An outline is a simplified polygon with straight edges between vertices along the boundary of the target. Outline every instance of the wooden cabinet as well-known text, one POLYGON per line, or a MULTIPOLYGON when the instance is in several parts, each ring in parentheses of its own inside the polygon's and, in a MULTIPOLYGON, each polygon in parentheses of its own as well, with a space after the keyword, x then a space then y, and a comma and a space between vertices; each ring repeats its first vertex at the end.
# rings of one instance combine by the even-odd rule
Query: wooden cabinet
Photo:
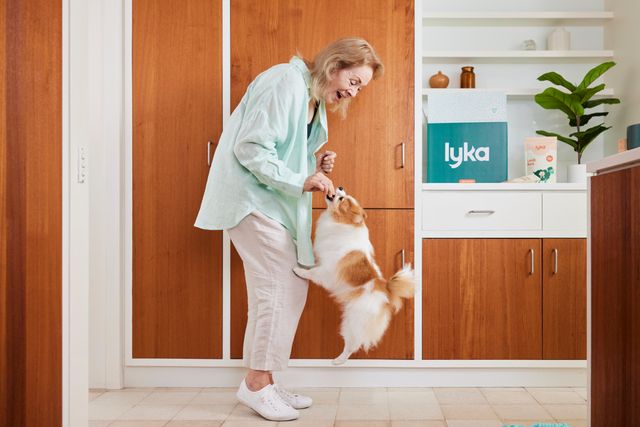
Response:
MULTIPOLYGON (((376 50, 385 66, 384 76, 368 85, 350 106, 347 119, 341 120, 336 114, 328 113, 329 142, 322 148, 338 152, 336 167, 330 176, 336 186, 342 186, 367 209, 369 226, 378 261, 387 278, 400 267, 400 253, 404 249, 407 262, 412 260, 414 183, 413 175, 414 93, 413 1, 403 0, 380 2, 357 0, 346 7, 340 0, 319 1, 295 0, 250 2, 231 0, 231 107, 237 105, 250 82, 261 72, 277 63, 287 62, 297 50, 309 59, 327 44, 339 38, 355 35, 367 39, 376 50)), ((342 350, 343 343, 338 333, 339 310, 322 289, 312 284, 294 344, 291 357, 317 359, 337 357, 342 350)), ((394 319, 381 345, 367 355, 357 354, 353 358, 413 359, 413 304, 411 300, 394 319)), ((241 261, 234 251, 232 255, 231 312, 231 357, 242 358, 242 342, 246 320, 246 292, 241 261)), ((320 195, 316 195, 313 207, 322 208, 326 206, 320 195)))
POLYGON ((63 190, 70 182, 63 183, 63 170, 67 169, 63 139, 63 98, 64 93, 63 88, 63 52, 70 44, 63 44, 63 0, 3 0, 0 6, 0 426, 44 426, 55 427, 63 425, 63 398, 70 390, 63 390, 63 353, 69 349, 63 343, 63 268, 68 269, 69 264, 63 265, 68 247, 62 248, 68 234, 63 229, 63 190))
POLYGON ((543 359, 571 359, 586 360, 586 239, 543 239, 542 259, 543 307, 543 359))
POLYGON ((133 0, 133 246, 132 345, 134 358, 221 358, 222 351, 222 233, 200 230, 193 226, 200 204, 208 173, 207 156, 207 141, 217 142, 222 124, 221 0, 168 1, 133 0))
POLYGON ((627 161, 629 165, 616 161, 602 160, 614 171, 592 177, 590 194, 591 206, 591 252, 590 256, 591 270, 591 309, 590 390, 591 426, 596 427, 637 425, 640 415, 640 271, 639 263, 640 257, 640 176, 640 150, 636 149, 616 156, 627 161))
MULTIPOLYGON (((299 324, 292 351, 292 358, 317 359, 326 359, 338 357, 343 348, 343 341, 339 334, 340 311, 336 303, 330 298, 325 290, 314 284, 310 284, 306 307, 299 324)), ((413 237, 407 230, 413 230, 413 210, 368 210, 367 224, 376 253, 376 259, 385 277, 388 278, 399 269, 402 263, 403 251, 406 262, 413 262, 413 237)), ((378 347, 367 354, 361 351, 353 355, 352 358, 382 359, 413 359, 414 327, 414 306, 412 300, 405 300, 404 307, 394 316, 387 332, 378 347)), ((232 259, 232 269, 233 281, 231 289, 231 298, 233 302, 231 310, 231 358, 242 358, 242 346, 244 331, 246 324, 246 290, 241 260, 234 249, 232 259)), ((314 210, 314 219, 318 217, 322 210, 314 210)))
POLYGON ((423 359, 585 359, 586 315, 585 239, 424 239, 423 247, 423 359))
POLYGON ((423 359, 541 359, 542 321, 540 239, 424 239, 423 247, 423 359))
MULTIPOLYGON (((341 37, 356 36, 363 37, 371 43, 385 65, 385 74, 379 79, 371 82, 354 100, 344 121, 335 114, 328 113, 329 142, 322 148, 336 151, 338 155, 336 168, 330 177, 337 186, 342 186, 357 198, 365 208, 413 208, 414 190, 413 147, 414 123, 414 19, 413 0, 399 0, 376 2, 356 0, 346 4, 340 0, 315 1, 311 0, 265 0, 258 2, 231 0, 231 107, 235 108, 249 84, 259 73, 278 63, 287 62, 296 50, 309 59, 327 44, 341 37)), ((322 209, 325 205, 319 195, 314 200, 314 207, 322 209)))

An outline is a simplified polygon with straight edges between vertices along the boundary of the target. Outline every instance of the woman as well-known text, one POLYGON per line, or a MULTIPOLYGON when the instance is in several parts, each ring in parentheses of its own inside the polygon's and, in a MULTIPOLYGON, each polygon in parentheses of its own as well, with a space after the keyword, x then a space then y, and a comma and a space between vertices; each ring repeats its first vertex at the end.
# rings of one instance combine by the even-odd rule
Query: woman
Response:
POLYGON ((309 397, 293 394, 273 382, 272 371, 281 370, 287 366, 295 333, 307 296, 308 282, 293 274, 292 269, 297 265, 314 266, 311 236, 311 192, 318 191, 329 197, 334 195, 334 183, 324 174, 331 172, 336 158, 336 153, 318 151, 327 141, 326 103, 344 117, 349 103, 371 80, 383 74, 383 66, 373 49, 364 39, 346 38, 335 41, 317 54, 312 63, 295 56, 288 63, 276 65, 259 75, 249 86, 240 103, 229 119, 215 153, 201 207, 195 225, 200 228, 213 230, 226 229, 244 264, 248 302, 248 317, 243 346, 243 362, 249 370, 237 393, 238 399, 268 420, 290 420, 299 417, 298 409, 309 407, 312 403, 309 397))

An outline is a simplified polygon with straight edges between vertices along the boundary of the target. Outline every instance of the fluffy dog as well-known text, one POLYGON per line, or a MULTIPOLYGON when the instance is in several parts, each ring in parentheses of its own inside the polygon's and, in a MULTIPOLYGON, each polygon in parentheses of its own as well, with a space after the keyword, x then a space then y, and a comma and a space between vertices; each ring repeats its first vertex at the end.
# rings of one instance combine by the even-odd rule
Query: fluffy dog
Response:
POLYGON ((366 351, 377 345, 387 328, 392 315, 402 307, 402 298, 413 298, 415 285, 413 272, 408 263, 387 281, 383 278, 380 270, 374 259, 374 249, 370 242, 368 229, 365 224, 366 213, 354 198, 346 194, 343 188, 339 187, 334 198, 326 198, 327 208, 317 220, 314 247, 317 265, 310 269, 295 267, 293 272, 302 278, 310 280, 326 289, 342 307, 342 318, 340 333, 344 340, 344 351, 332 362, 337 365, 344 363, 351 355, 362 347, 366 351))

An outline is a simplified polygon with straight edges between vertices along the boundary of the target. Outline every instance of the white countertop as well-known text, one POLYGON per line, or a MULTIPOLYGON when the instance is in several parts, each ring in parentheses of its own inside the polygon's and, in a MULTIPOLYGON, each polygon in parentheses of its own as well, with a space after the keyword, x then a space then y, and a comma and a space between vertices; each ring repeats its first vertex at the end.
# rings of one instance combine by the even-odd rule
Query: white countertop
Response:
POLYGON ((507 190, 514 191, 586 191, 586 183, 582 184, 568 183, 422 183, 422 191, 476 191, 480 190, 487 191, 503 191, 507 190))
POLYGON ((612 169, 621 169, 636 164, 640 164, 640 148, 634 148, 636 149, 629 150, 609 156, 597 161, 592 162, 587 164, 587 172, 599 174, 612 169))

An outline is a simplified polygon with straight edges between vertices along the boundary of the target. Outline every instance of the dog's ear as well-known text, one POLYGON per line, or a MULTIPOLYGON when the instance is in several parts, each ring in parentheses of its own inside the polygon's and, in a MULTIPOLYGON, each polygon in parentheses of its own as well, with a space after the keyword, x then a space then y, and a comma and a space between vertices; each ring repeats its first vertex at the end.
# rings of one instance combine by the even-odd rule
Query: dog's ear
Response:
POLYGON ((357 204, 353 203, 351 203, 350 210, 352 221, 354 224, 358 224, 359 225, 363 223, 365 218, 366 218, 366 214, 362 207, 357 204))

